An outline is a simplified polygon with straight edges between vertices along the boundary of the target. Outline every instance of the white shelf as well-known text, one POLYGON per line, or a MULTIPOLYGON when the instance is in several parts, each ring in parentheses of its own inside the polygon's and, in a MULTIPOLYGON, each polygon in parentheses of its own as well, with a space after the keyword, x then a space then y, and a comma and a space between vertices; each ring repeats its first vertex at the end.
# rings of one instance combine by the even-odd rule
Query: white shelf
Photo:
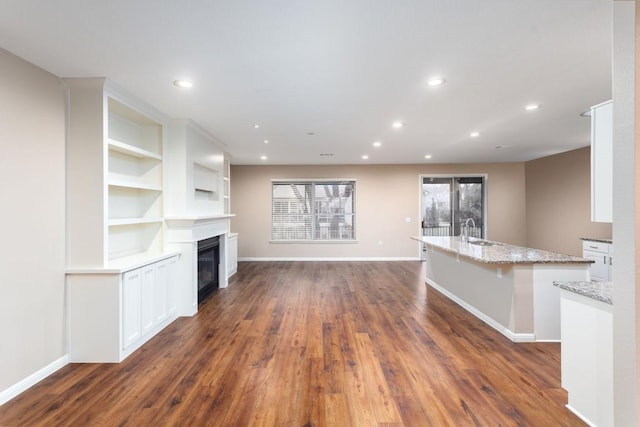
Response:
POLYGON ((162 192, 162 187, 160 186, 130 181, 119 181, 113 180, 109 182, 109 186, 135 189, 144 190, 155 191, 162 192))
POLYGON ((162 137, 163 133, 162 124, 132 107, 124 104, 122 101, 108 96, 108 139, 122 143, 126 146, 132 146, 142 151, 157 154, 162 154, 162 137))
POLYGON ((108 145, 110 150, 116 151, 124 154, 143 159, 147 158, 149 159, 162 160, 162 156, 157 153, 142 149, 135 146, 111 139, 108 139, 108 145))
POLYGON ((108 224, 110 227, 113 226, 133 225, 135 224, 158 223, 162 223, 164 219, 160 218, 115 218, 113 219, 109 219, 108 224))

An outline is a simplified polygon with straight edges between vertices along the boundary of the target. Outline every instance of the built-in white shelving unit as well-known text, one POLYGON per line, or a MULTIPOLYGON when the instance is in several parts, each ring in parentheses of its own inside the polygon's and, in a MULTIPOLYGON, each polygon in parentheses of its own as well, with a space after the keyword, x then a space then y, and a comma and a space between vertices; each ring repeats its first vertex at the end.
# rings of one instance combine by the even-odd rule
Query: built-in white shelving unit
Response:
POLYGON ((108 114, 106 146, 108 150, 108 243, 109 247, 108 262, 123 257, 147 254, 151 257, 162 253, 163 209, 162 199, 163 181, 162 155, 163 139, 163 124, 161 118, 152 118, 134 109, 106 93, 108 114))
POLYGON ((69 306, 69 359, 75 362, 119 362, 177 317, 179 252, 167 252, 165 242, 164 171, 167 117, 101 78, 85 79, 64 79, 68 92, 67 187, 67 226, 68 230, 67 279, 69 306))
POLYGON ((163 157, 166 119, 163 115, 120 90, 104 79, 65 79, 69 92, 69 107, 68 176, 69 242, 68 267, 86 267, 107 268, 112 261, 125 266, 127 257, 138 260, 146 256, 151 263, 164 253, 163 157))

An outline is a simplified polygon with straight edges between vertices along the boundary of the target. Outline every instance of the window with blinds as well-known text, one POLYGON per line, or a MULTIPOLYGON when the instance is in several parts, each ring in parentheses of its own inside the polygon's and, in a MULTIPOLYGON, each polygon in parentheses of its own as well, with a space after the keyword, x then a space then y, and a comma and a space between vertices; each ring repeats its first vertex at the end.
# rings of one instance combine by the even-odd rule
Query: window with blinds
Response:
POLYGON ((355 240, 355 181, 309 181, 295 182, 272 182, 272 241, 335 241, 355 240))

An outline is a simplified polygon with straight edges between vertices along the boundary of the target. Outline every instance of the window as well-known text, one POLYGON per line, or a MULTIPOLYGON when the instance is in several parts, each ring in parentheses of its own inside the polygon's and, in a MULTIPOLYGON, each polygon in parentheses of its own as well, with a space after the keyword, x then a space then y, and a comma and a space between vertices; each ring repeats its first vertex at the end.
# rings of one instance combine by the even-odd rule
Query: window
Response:
POLYGON ((272 183, 272 241, 355 241, 355 205, 354 201, 355 181, 301 181, 289 182, 280 181, 272 183))
POLYGON ((482 238, 487 234, 484 226, 485 198, 485 182, 484 177, 441 177, 423 177, 422 190, 422 227, 424 236, 456 236, 461 234, 465 228, 469 236, 482 238), (474 220, 469 222, 467 227, 468 219, 474 220))

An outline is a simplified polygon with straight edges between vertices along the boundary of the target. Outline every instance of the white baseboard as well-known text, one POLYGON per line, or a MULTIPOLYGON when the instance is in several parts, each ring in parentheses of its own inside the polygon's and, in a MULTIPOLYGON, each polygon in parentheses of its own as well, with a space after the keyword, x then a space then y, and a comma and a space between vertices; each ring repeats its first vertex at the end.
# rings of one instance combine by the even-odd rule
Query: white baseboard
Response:
POLYGON ((589 420, 585 417, 578 411, 570 405, 566 403, 565 407, 589 426, 593 427, 597 426, 594 424, 589 420))
POLYGON ((520 343, 525 343, 536 342, 535 338, 535 334, 515 333, 506 327, 480 311, 457 296, 447 290, 429 278, 426 282, 427 284, 443 294, 469 312, 502 334, 513 342, 520 343))
POLYGON ((259 262, 264 261, 317 261, 329 261, 333 262, 348 261, 354 262, 363 261, 421 261, 420 257, 280 257, 276 258, 270 257, 239 257, 237 261, 255 261, 259 262))
POLYGON ((0 405, 2 405, 28 389, 37 383, 49 376, 69 363, 68 355, 65 355, 58 359, 5 390, 0 391, 0 405))

